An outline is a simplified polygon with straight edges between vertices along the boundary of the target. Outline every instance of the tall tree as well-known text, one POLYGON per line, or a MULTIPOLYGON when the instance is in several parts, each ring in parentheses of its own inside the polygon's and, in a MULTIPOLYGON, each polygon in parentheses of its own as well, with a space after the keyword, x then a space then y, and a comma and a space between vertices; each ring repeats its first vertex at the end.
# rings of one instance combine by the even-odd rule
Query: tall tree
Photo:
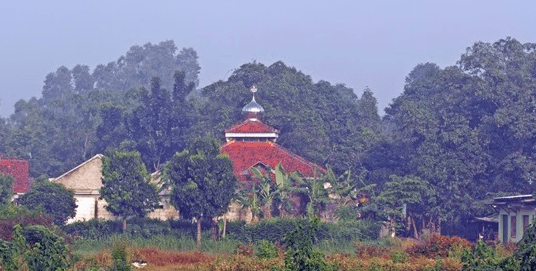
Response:
POLYGON ((147 43, 142 46, 136 45, 132 46, 129 51, 115 62, 111 62, 106 65, 98 65, 95 69, 92 75, 96 82, 96 87, 99 89, 118 90, 123 92, 133 87, 148 86, 152 77, 158 77, 162 79, 162 88, 171 89, 173 85, 173 75, 176 70, 180 70, 186 73, 185 79, 189 83, 193 83, 196 87, 198 83, 198 75, 200 68, 196 51, 191 48, 184 48, 177 55, 177 48, 173 40, 168 40, 157 44, 147 43))
POLYGON ((209 130, 215 134, 243 119, 239 109, 249 102, 251 98, 249 88, 255 84, 259 90, 256 94, 256 99, 265 109, 264 121, 280 130, 279 144, 306 158, 322 165, 329 164, 339 173, 351 167, 358 165, 362 155, 368 151, 367 142, 374 138, 375 131, 366 128, 358 118, 359 113, 358 98, 351 89, 341 84, 334 85, 325 81, 314 82, 310 77, 292 67, 287 66, 280 61, 268 66, 258 63, 248 63, 243 65, 230 76, 227 81, 219 81, 206 87, 202 91, 202 101, 197 105, 201 116, 192 129, 200 134, 209 130))
POLYGON ((103 158, 102 171, 102 179, 103 185, 99 191, 102 199, 106 200, 107 204, 105 208, 114 215, 122 218, 123 223, 122 230, 126 230, 126 221, 128 217, 133 216, 143 217, 149 212, 153 211, 158 205, 159 200, 157 190, 155 186, 149 183, 149 177, 138 152, 113 151, 110 155, 103 158))
POLYGON ((197 245, 199 250, 201 244, 201 223, 202 219, 210 219, 225 213, 236 191, 236 185, 237 179, 233 172, 233 166, 231 161, 228 156, 220 153, 220 145, 219 141, 210 135, 198 138, 190 145, 188 149, 174 155, 165 166, 164 179, 172 188, 171 203, 179 210, 181 215, 186 218, 195 218, 197 222, 197 245))

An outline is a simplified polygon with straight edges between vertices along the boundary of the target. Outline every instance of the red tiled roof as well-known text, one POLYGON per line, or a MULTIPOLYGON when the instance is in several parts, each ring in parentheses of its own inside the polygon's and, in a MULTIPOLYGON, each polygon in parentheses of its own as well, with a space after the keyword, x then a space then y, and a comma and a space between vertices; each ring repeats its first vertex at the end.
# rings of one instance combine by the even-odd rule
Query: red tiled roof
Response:
POLYGON ((262 121, 247 119, 225 130, 226 133, 277 133, 280 132, 276 129, 261 122, 262 121))
POLYGON ((277 164, 281 163, 283 168, 287 172, 293 172, 298 171, 303 175, 309 177, 314 176, 314 168, 316 167, 319 172, 325 172, 325 169, 322 168, 273 142, 267 141, 262 142, 246 141, 230 141, 222 146, 222 152, 227 154, 233 162, 235 175, 244 180, 247 178, 242 174, 256 164, 261 163, 273 169, 277 164))
POLYGON ((13 188, 13 193, 24 193, 28 191, 30 187, 29 170, 29 165, 28 161, 24 160, 13 159, 5 158, 0 157, 0 172, 6 175, 10 175, 14 177, 13 188))

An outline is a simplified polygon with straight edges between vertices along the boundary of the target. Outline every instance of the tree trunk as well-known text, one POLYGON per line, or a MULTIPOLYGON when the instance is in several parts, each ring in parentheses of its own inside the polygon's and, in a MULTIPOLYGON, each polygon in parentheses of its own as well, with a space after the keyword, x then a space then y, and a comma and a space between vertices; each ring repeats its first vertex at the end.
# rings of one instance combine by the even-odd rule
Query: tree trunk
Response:
POLYGON ((123 216, 122 221, 122 232, 124 233, 126 229, 126 216, 123 216))
POLYGON ((225 239, 226 233, 226 225, 227 219, 226 221, 226 216, 224 213, 223 220, 223 230, 222 239, 225 239))
POLYGON ((415 219, 411 218, 414 232, 414 238, 418 239, 419 237, 419 236, 415 222, 415 219))
POLYGON ((197 231, 196 235, 197 243, 197 250, 200 251, 201 249, 201 218, 199 217, 200 218, 196 218, 197 222, 197 231))
POLYGON ((439 235, 441 235, 441 218, 439 215, 438 218, 437 233, 439 235))

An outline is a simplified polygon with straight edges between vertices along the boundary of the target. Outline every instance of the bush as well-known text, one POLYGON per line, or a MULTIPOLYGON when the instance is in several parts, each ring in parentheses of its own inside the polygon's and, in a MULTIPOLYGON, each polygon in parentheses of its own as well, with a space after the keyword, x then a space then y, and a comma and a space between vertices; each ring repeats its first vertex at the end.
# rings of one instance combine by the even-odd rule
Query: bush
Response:
POLYGON ((322 253, 313 249, 313 245, 316 243, 315 236, 317 236, 320 227, 320 220, 317 216, 311 218, 298 220, 295 225, 295 229, 287 234, 284 239, 286 244, 285 261, 285 266, 286 270, 314 270, 329 271, 334 269, 328 264, 327 264, 322 253))
POLYGON ((63 242, 63 238, 58 235, 48 228, 42 225, 32 225, 28 226, 23 229, 20 225, 15 225, 11 242, 2 241, 0 245, 0 252, 2 260, 2 270, 19 270, 23 269, 44 271, 49 270, 65 270, 69 267, 70 261, 70 252, 68 246, 63 242))
MULTIPOLYGON (((473 250, 467 249, 462 253, 461 257, 463 264, 463 270, 472 270, 476 271, 493 270, 513 270, 521 270, 519 265, 512 256, 506 257, 500 257, 494 247, 487 246, 483 241, 478 241, 473 250)), ((529 270, 535 270, 533 269, 526 269, 529 270)))
POLYGON ((128 253, 129 243, 127 239, 122 238, 117 240, 116 240, 113 245, 112 252, 112 257, 113 261, 112 270, 117 271, 128 271, 132 269, 130 263, 130 261, 128 253))
POLYGON ((43 225, 48 227, 52 227, 53 225, 52 217, 49 216, 37 211, 30 211, 25 207, 9 205, 10 206, 6 206, 0 210, 0 238, 7 241, 12 241, 12 235, 15 225, 21 225, 22 228, 28 225, 43 225))
POLYGON ((454 236, 455 237, 434 235, 424 240, 407 249, 407 252, 411 255, 417 257, 422 255, 428 258, 444 257, 448 257, 451 252, 454 248, 457 250, 464 250, 471 247, 471 244, 466 240, 462 238, 454 236))
POLYGON ((27 263, 30 270, 64 270, 68 268, 70 263, 70 252, 67 245, 63 240, 63 238, 54 233, 52 230, 41 225, 32 225, 24 228, 23 231, 26 241, 30 248, 26 256, 27 263))
POLYGON ((263 240, 258 244, 257 249, 257 255, 259 258, 268 259, 272 259, 277 257, 279 253, 279 248, 275 245, 272 243, 265 240, 263 240))
MULTIPOLYGON (((149 238, 156 235, 190 236, 195 238, 196 229, 196 225, 188 220, 172 220, 164 221, 156 219, 144 218, 133 218, 128 221, 126 230, 122 233, 122 223, 118 220, 102 220, 92 219, 88 221, 76 222, 63 227, 64 231, 70 234, 87 239, 99 240, 108 238, 114 235, 122 235, 130 237, 138 237, 149 238)), ((203 221, 202 226, 202 231, 207 231, 211 229, 213 225, 211 220, 203 221)))
MULTIPOLYGON (((230 222, 227 225, 227 232, 229 237, 246 243, 251 242, 257 243, 263 240, 273 243, 277 241, 281 241, 287 233, 293 231, 295 227, 295 223, 304 223, 305 220, 293 218, 270 218, 251 225, 246 224, 242 221, 230 222)), ((317 229, 315 238, 317 241, 330 240, 336 243, 352 241, 357 239, 362 240, 366 240, 377 239, 379 228, 376 224, 367 220, 360 220, 358 221, 340 221, 335 223, 331 222, 320 222, 317 229)))

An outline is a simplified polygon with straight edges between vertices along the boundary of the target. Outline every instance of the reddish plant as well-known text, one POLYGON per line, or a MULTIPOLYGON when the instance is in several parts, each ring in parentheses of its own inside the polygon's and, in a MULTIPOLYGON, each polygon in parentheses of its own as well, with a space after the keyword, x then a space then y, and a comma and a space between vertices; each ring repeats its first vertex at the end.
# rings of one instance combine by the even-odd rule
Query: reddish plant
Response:
POLYGON ((413 246, 408 248, 406 251, 411 255, 416 256, 424 256, 428 258, 445 257, 449 256, 449 252, 454 248, 462 249, 471 248, 470 242, 460 237, 454 236, 444 236, 434 235, 429 238, 417 243, 413 246))
POLYGON ((158 266, 163 266, 175 264, 193 264, 207 262, 212 261, 213 258, 198 252, 193 252, 183 253, 172 251, 162 251, 155 248, 142 248, 139 252, 147 263, 158 266))

